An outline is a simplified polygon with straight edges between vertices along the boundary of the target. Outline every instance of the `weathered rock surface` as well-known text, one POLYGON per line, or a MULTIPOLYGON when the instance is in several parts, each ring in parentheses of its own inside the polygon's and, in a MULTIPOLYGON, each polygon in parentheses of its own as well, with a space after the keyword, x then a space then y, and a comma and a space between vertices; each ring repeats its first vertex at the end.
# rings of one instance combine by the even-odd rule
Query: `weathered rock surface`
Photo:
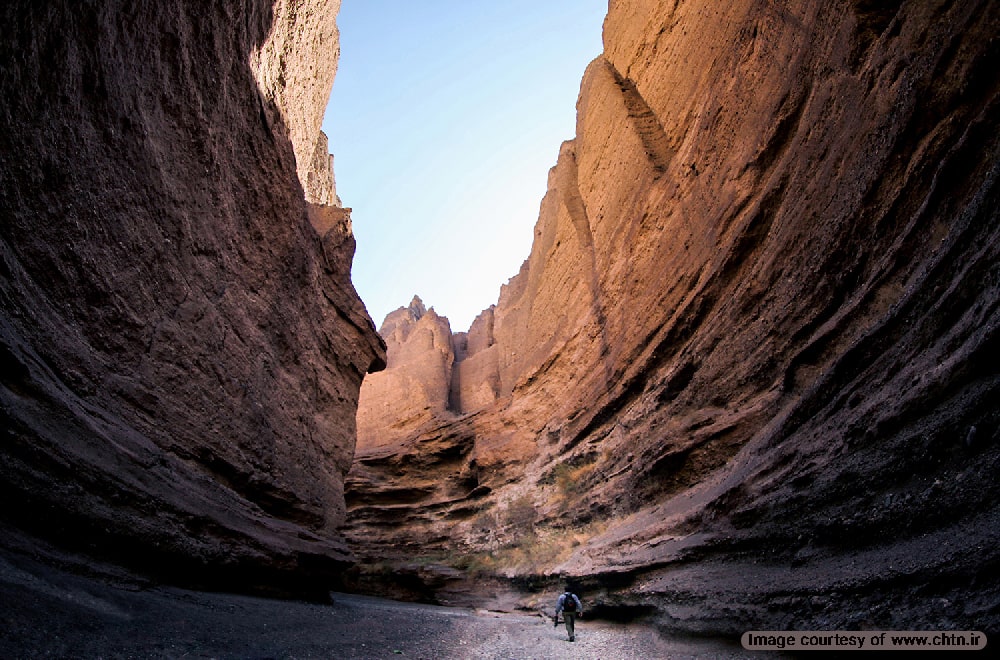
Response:
POLYGON ((296 161, 296 171, 308 201, 332 206, 336 198, 331 159, 325 134, 320 130, 333 83, 340 52, 336 18, 340 8, 340 0, 333 0, 324 3, 298 0, 274 0, 271 4, 270 28, 264 43, 250 54, 250 65, 264 100, 262 107, 270 123, 281 125, 291 142, 296 161))
MULTIPOLYGON (((420 404, 426 415, 413 415, 409 362, 426 369, 429 361, 388 340, 394 383, 379 394, 382 429, 361 439, 348 487, 349 537, 368 558, 402 566, 420 557, 455 592, 447 565, 518 577, 521 585, 559 575, 576 576, 602 606, 654 613, 665 627, 697 632, 851 627, 996 629, 1000 623, 998 459, 1000 373, 996 368, 1000 292, 998 221, 1000 6, 993 2, 705 2, 612 1, 604 29, 605 53, 590 65, 581 84, 576 139, 563 145, 541 208, 531 255, 466 337, 457 335, 448 409, 420 404)), ((369 589, 383 577, 370 571, 357 577, 369 589)), ((449 364, 435 370, 437 397, 449 364)), ((358 419, 373 415, 363 400, 358 419)))
POLYGON ((349 557, 338 528, 344 517, 343 478, 353 455, 356 400, 364 372, 383 361, 383 347, 349 279, 354 246, 348 210, 337 207, 329 160, 314 154, 326 144, 319 128, 338 57, 335 3, 308 0, 223 2, 14 2, 0 8, 0 89, 6 102, 0 116, 0 404, 0 486, 4 522, 67 546, 161 575, 200 583, 269 584, 285 590, 319 585, 349 557))
POLYGON ((394 428, 406 433, 416 425, 425 424, 448 414, 452 366, 455 358, 450 327, 448 320, 425 308, 419 297, 415 297, 407 308, 401 308, 387 315, 379 332, 386 342, 388 358, 386 369, 376 378, 366 380, 361 389, 361 398, 364 402, 365 415, 358 415, 358 436, 364 446, 384 445, 394 440, 394 428))

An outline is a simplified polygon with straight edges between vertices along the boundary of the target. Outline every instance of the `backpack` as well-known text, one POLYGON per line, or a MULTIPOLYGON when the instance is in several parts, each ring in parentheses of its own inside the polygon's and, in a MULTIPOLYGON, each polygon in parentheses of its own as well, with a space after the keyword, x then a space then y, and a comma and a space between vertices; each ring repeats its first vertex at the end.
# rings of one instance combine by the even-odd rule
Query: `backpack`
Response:
POLYGON ((574 597, 572 593, 566 592, 563 604, 563 611, 569 613, 574 613, 577 611, 576 602, 574 597))

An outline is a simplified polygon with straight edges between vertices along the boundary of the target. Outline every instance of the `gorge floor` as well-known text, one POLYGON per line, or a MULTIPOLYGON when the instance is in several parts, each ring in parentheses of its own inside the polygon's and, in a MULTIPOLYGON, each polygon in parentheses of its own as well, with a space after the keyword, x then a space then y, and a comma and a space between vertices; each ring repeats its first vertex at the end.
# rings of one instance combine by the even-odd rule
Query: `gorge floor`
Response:
POLYGON ((747 658, 747 653, 727 640, 668 640, 647 626, 583 620, 578 624, 576 641, 571 648, 562 625, 554 629, 550 618, 526 614, 508 614, 396 602, 383 599, 336 593, 327 605, 138 585, 125 579, 116 583, 63 572, 21 556, 0 556, 0 597, 7 605, 0 621, 0 653, 3 657, 112 658, 312 658, 536 659, 562 657, 615 659, 662 658, 747 658))

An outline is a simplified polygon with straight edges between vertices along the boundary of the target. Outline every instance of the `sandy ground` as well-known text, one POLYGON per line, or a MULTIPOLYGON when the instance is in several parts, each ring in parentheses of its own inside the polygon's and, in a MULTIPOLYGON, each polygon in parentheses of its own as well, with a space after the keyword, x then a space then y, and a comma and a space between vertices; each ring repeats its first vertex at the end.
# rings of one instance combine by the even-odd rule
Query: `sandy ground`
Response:
POLYGON ((314 604, 128 584, 115 585, 0 556, 0 658, 302 658, 527 659, 568 657, 610 659, 762 657, 713 640, 665 640, 648 627, 585 620, 578 623, 576 642, 569 643, 563 626, 554 629, 551 619, 521 614, 507 614, 404 603, 345 594, 332 594, 331 604, 314 604))

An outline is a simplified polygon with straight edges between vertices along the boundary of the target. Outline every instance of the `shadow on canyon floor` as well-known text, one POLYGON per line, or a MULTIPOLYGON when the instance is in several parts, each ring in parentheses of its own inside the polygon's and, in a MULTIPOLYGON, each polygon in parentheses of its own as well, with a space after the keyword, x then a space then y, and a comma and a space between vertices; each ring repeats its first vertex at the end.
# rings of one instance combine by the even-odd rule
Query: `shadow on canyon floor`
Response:
POLYGON ((398 658, 555 658, 571 653, 576 658, 746 658, 746 652, 724 640, 667 640, 645 625, 583 620, 579 625, 576 644, 569 645, 562 625, 554 629, 550 619, 537 615, 500 613, 404 603, 368 597, 334 593, 327 605, 152 586, 124 574, 85 577, 56 569, 23 556, 3 552, 0 556, 0 600, 6 605, 0 619, 0 656, 14 658, 56 657, 61 658, 398 658))

